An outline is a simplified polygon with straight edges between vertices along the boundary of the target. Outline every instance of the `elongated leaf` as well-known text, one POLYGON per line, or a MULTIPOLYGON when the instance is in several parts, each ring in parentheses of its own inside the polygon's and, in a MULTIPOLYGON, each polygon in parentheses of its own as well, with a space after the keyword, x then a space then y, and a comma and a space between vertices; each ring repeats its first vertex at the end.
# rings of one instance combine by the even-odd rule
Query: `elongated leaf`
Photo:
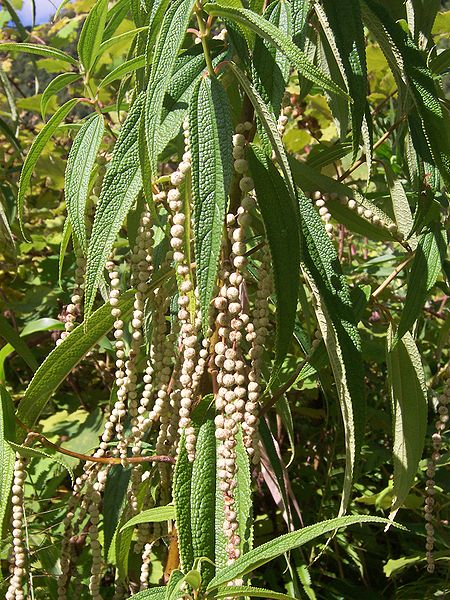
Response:
MULTIPOLYGON (((274 115, 278 117, 280 110, 282 98, 289 78, 289 62, 283 53, 259 37, 256 40, 253 55, 253 59, 254 75, 253 80, 256 88, 267 105, 271 107, 274 115)), ((263 16, 279 29, 286 37, 290 39, 291 33, 291 22, 292 20, 289 2, 271 3, 263 16)))
POLYGON ((52 96, 54 96, 68 85, 76 81, 82 77, 76 73, 63 73, 56 76, 48 85, 45 89, 41 97, 40 104, 40 108, 43 119, 45 120, 47 106, 52 96))
POLYGON ((291 62, 298 70, 301 75, 328 90, 340 94, 346 95, 346 93, 309 61, 301 50, 285 35, 274 25, 260 16, 250 10, 222 6, 218 4, 207 3, 204 7, 205 11, 212 16, 217 16, 234 21, 248 27, 258 35, 273 45, 281 52, 286 55, 291 62))
POLYGON ((65 194, 68 216, 71 222, 73 231, 85 255, 87 251, 87 238, 85 216, 90 176, 93 168, 104 132, 104 117, 94 112, 86 121, 75 137, 67 162, 65 174, 65 194))
POLYGON ((328 0, 324 0, 323 6, 336 42, 337 49, 342 62, 350 95, 353 101, 350 106, 352 116, 353 160, 355 160, 359 147, 362 125, 366 107, 367 81, 367 75, 364 32, 359 0, 342 0, 338 3, 328 0))
POLYGON ((106 21, 108 0, 98 0, 90 11, 87 17, 80 34, 77 47, 78 54, 80 61, 86 72, 89 72, 98 55, 103 36, 106 21))
POLYGON ((0 534, 2 539, 5 537, 7 524, 5 519, 8 509, 8 501, 13 480, 15 457, 15 453, 8 442, 14 439, 15 422, 14 419, 14 406, 11 398, 8 392, 4 386, 0 383, 0 534))
POLYGON ((166 586, 159 586, 154 588, 153 588, 142 591, 132 595, 131 598, 134 600, 164 600, 166 595, 166 586))
POLYGON ((272 600, 296 600, 293 597, 288 595, 261 588, 246 586, 226 586, 226 587, 218 589, 215 595, 216 598, 237 597, 245 597, 268 598, 272 600))
POLYGON ((411 38, 390 16, 383 6, 372 0, 364 0, 363 5, 365 9, 364 14, 369 19, 367 23, 369 29, 375 23, 374 34, 380 42, 380 24, 392 39, 393 45, 401 57, 403 70, 407 85, 420 115, 421 123, 427 144, 434 160, 448 186, 450 182, 450 123, 437 93, 436 86, 431 73, 428 68, 424 57, 411 38))
POLYGON ((17 256, 15 242, 9 223, 8 219, 4 211, 2 204, 0 200, 0 244, 2 248, 2 253, 5 260, 16 264, 17 256))
POLYGON ((103 534, 104 538, 103 545, 103 553, 106 561, 108 560, 110 551, 116 551, 115 539, 122 531, 125 526, 119 531, 118 525, 126 506, 127 496, 127 491, 131 474, 131 469, 125 468, 121 465, 112 465, 107 474, 107 478, 104 491, 103 502, 103 534))
POLYGON ((64 222, 62 237, 60 245, 60 249, 58 263, 58 272, 59 286, 62 287, 62 280, 64 261, 68 245, 72 237, 72 226, 69 218, 66 218, 64 222))
POLYGON ((37 362, 32 352, 25 342, 21 338, 19 334, 12 327, 4 316, 0 315, 0 336, 13 347, 16 352, 17 352, 34 372, 38 368, 37 362))
MULTIPOLYGON (((105 335, 110 331, 113 326, 115 318, 111 316, 111 307, 107 302, 87 319, 85 330, 82 324, 75 328, 64 341, 51 352, 40 366, 28 387, 23 398, 19 404, 17 412, 18 419, 27 426, 32 427, 53 394, 71 371, 82 359, 89 350, 105 335)), ((130 291, 123 294, 119 301, 119 306, 124 317, 132 311, 134 293, 130 291)), ((24 437, 21 430, 20 438, 24 437)))
POLYGON ((103 80, 99 83, 98 89, 102 89, 111 83, 119 79, 121 79, 126 75, 144 67, 146 63, 144 54, 131 59, 126 61, 118 66, 105 76, 103 80))
MULTIPOLYGON (((338 528, 347 527, 354 524, 372 523, 385 524, 389 523, 388 519, 373 516, 357 515, 340 517, 314 524, 297 531, 285 534, 254 549, 245 555, 238 558, 233 564, 222 569, 214 578, 208 586, 208 591, 216 588, 234 579, 242 576, 265 564, 291 550, 300 547, 306 543, 322 535, 333 531, 338 528)), ((404 529, 401 525, 394 524, 397 528, 404 529)))
POLYGON ((191 12, 194 4, 194 0, 175 0, 166 11, 155 47, 147 92, 147 98, 145 114, 146 136, 152 177, 156 177, 156 170, 159 147, 159 128, 161 123, 164 98, 167 91, 174 68, 176 59, 186 34, 191 12))
POLYGON ((173 486, 173 495, 175 508, 181 568, 187 573, 193 566, 194 558, 191 521, 191 487, 193 463, 189 461, 186 449, 184 434, 180 441, 180 449, 174 473, 173 486))
POLYGON ((197 277, 203 329, 207 331, 209 308, 216 283, 219 258, 228 192, 233 173, 231 148, 232 128, 227 96, 218 80, 208 78, 200 80, 192 96, 189 113, 190 136, 192 159, 192 189, 195 220, 195 253, 197 268, 197 277))
POLYGON ((333 245, 326 234, 320 218, 309 201, 301 197, 300 210, 305 241, 304 250, 304 271, 316 301, 316 313, 333 372, 340 404, 346 440, 346 464, 340 514, 344 513, 349 502, 356 460, 359 454, 364 433, 365 417, 364 372, 362 361, 360 340, 356 325, 356 320, 346 280, 341 271, 337 255, 333 245))
POLYGON ((175 518, 175 507, 171 505, 163 506, 151 508, 143 511, 128 521, 126 523, 121 529, 120 532, 129 527, 132 527, 136 525, 141 523, 145 523, 164 522, 175 518))
POLYGON ((68 101, 61 107, 57 111, 46 124, 39 133, 35 139, 27 155, 23 165, 20 177, 17 199, 19 218, 20 223, 22 228, 22 223, 25 195, 29 187, 33 170, 45 146, 57 128, 79 101, 80 100, 76 98, 68 101))
POLYGON ((402 312, 400 321, 396 335, 396 339, 402 338, 418 317, 425 303, 428 294, 436 282, 443 265, 448 250, 447 235, 444 231, 434 228, 420 236, 409 278, 406 299, 402 312))
POLYGON ((415 250, 417 246, 417 239, 415 235, 410 237, 413 227, 413 219, 410 206, 403 185, 399 179, 396 179, 391 169, 386 165, 386 176, 389 187, 396 223, 401 234, 406 238, 408 238, 408 242, 412 249, 415 250))
POLYGON ((284 181, 274 165, 267 158, 259 148, 253 145, 248 155, 250 170, 255 183, 258 204, 260 208, 267 234, 272 259, 277 307, 277 325, 275 365, 272 374, 272 380, 281 366, 290 344, 294 328, 299 281, 300 265, 300 240, 299 233, 300 229, 298 207, 292 203, 284 181))
POLYGON ((20 156, 22 149, 19 141, 9 126, 4 120, 0 118, 0 131, 6 138, 10 142, 12 147, 17 153, 20 156))
POLYGON ((308 27, 309 26, 307 17, 311 2, 311 0, 291 0, 292 12, 292 37, 293 41, 301 50, 305 49, 306 36, 308 27))
POLYGON ((130 30, 118 35, 105 40, 101 44, 98 50, 97 59, 105 52, 112 48, 116 44, 122 44, 125 42, 132 41, 134 37, 138 34, 148 30, 148 27, 144 26, 145 27, 140 27, 130 30))
POLYGON ((254 86, 249 81, 243 72, 234 63, 230 62, 229 65, 240 83, 251 102, 257 115, 261 122, 269 139, 282 171, 293 203, 296 203, 296 194, 291 172, 286 154, 281 137, 277 129, 277 125, 271 112, 254 86))
POLYGON ((1 44, 1 51, 22 52, 42 56, 46 58, 54 58, 68 63, 75 66, 78 62, 71 56, 61 50, 40 44, 24 43, 7 42, 1 44))
POLYGON ((135 101, 120 132, 119 137, 114 148, 112 159, 104 178, 99 203, 95 214, 91 238, 89 244, 86 274, 85 309, 86 318, 90 314, 106 260, 110 252, 115 239, 132 205, 142 186, 142 180, 139 162, 138 137, 139 125, 144 102, 145 94, 142 93, 135 101))
MULTIPOLYGON (((215 555, 215 540, 214 536, 215 526, 215 503, 216 471, 216 449, 215 426, 213 421, 208 421, 200 427, 196 447, 196 454, 192 470, 191 499, 190 497, 191 511, 192 543, 194 558, 206 557, 214 563, 215 555)), ((205 561, 201 566, 202 588, 204 589, 215 574, 215 568, 213 564, 205 561)))
POLYGON ((387 362, 393 420, 393 428, 394 496, 391 509, 391 518, 403 503, 413 483, 423 451, 427 424, 427 392, 421 358, 413 339, 408 332, 400 340, 395 343, 395 331, 390 327, 387 338, 387 362))

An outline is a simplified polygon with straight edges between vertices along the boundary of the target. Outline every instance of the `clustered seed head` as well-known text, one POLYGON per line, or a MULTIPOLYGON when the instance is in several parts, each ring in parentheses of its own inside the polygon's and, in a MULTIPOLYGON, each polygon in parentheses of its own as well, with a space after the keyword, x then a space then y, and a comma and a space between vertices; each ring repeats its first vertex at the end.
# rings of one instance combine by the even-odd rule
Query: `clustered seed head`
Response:
POLYGON ((23 588, 23 583, 25 572, 26 561, 25 546, 23 538, 24 520, 24 509, 23 505, 24 495, 24 483, 26 475, 25 470, 25 459, 18 454, 16 454, 11 500, 12 508, 12 551, 10 557, 10 568, 11 576, 8 589, 5 596, 6 600, 24 600, 25 596, 23 588))
POLYGON ((74 329, 77 318, 81 313, 84 284, 84 276, 86 263, 86 259, 82 256, 78 256, 76 260, 75 281, 75 289, 71 297, 71 303, 66 308, 64 319, 65 330, 61 333, 60 338, 55 342, 57 347, 69 334, 74 329))
POLYGON ((436 465, 441 457, 442 441, 443 443, 442 435, 446 428, 449 419, 448 412, 448 405, 450 402, 450 364, 443 370, 444 385, 443 392, 438 397, 438 418, 435 424, 436 428, 436 432, 432 435, 433 451, 432 455, 427 465, 426 476, 427 474, 425 504, 424 509, 425 513, 426 543, 426 549, 427 571, 432 574, 435 570, 435 562, 433 552, 435 541, 433 519, 433 515, 435 504, 435 479, 436 465))

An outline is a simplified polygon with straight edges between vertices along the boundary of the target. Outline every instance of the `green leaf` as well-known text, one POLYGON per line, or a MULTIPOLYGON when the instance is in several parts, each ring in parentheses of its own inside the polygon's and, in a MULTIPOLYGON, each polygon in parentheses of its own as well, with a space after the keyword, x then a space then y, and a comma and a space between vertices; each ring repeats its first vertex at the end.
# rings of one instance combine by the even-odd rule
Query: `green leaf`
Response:
POLYGON ((166 586, 160 586, 145 590, 131 596, 132 600, 164 600, 166 593, 166 586))
POLYGON ((12 327, 4 316, 0 315, 0 336, 11 345, 14 350, 18 353, 34 372, 38 367, 37 362, 32 352, 27 345, 21 338, 19 334, 12 327))
POLYGON ((121 521, 122 515, 127 503, 127 491, 131 474, 131 468, 125 468, 121 465, 112 465, 107 474, 107 478, 103 498, 103 534, 104 538, 103 545, 103 553, 106 561, 108 561, 110 551, 116 550, 115 541, 122 530, 119 531, 119 521, 121 521))
POLYGON ((336 385, 344 425, 346 452, 346 463, 340 513, 345 512, 350 498, 356 459, 359 455, 364 433, 365 419, 365 400, 364 371, 362 359, 360 338, 346 280, 340 268, 340 264, 334 247, 327 235, 319 216, 308 199, 300 196, 300 209, 304 239, 304 273, 312 290, 316 303, 315 309, 321 332, 329 357, 336 385))
POLYGON ((58 263, 58 274, 59 286, 62 287, 62 280, 64 261, 67 248, 72 237, 72 226, 69 218, 66 218, 64 222, 62 237, 60 245, 60 249, 58 263))
POLYGON ((346 96, 345 92, 308 60, 302 51, 283 33, 274 25, 259 15, 247 9, 240 9, 222 6, 218 4, 209 3, 204 6, 204 10, 212 16, 217 16, 235 21, 249 28, 259 36, 266 40, 273 45, 281 52, 286 55, 292 64, 298 69, 302 76, 315 83, 327 90, 346 96))
POLYGON ((4 386, 0 383, 0 535, 2 539, 5 537, 7 527, 6 518, 8 511, 8 501, 11 491, 13 481, 15 457, 15 453, 8 442, 14 439, 15 422, 14 417, 14 406, 11 398, 8 392, 4 386))
MULTIPOLYGON (((213 562, 215 558, 215 540, 214 536, 215 526, 215 501, 216 473, 216 442, 214 421, 208 421, 200 427, 196 447, 196 453, 193 465, 190 502, 191 508, 192 545, 194 558, 207 557, 213 562)), ((214 565, 209 562, 205 561, 201 564, 202 590, 215 574, 214 565)))
POLYGON ((214 598, 240 597, 244 596, 246 597, 267 598, 273 600, 295 600, 294 597, 284 594, 261 588, 246 586, 227 586, 223 588, 219 588, 215 594, 214 598))
POLYGON ((195 238, 195 255, 197 267, 197 278, 203 330, 208 330, 209 309, 217 279, 217 274, 228 192, 233 173, 232 158, 232 128, 227 96, 220 83, 217 79, 206 78, 199 81, 192 96, 189 113, 190 140, 192 157, 192 192, 194 208, 195 238))
POLYGON ((4 120, 0 118, 0 131, 6 138, 11 144, 13 148, 20 157, 22 150, 19 140, 9 126, 4 120))
MULTIPOLYGON (((280 113, 281 103, 289 77, 290 65, 284 54, 272 46, 260 37, 256 38, 253 54, 253 61, 254 75, 253 80, 256 88, 266 104, 270 106, 274 115, 277 117, 280 113)), ((264 14, 265 18, 279 29, 286 37, 290 39, 291 27, 291 15, 290 4, 287 2, 271 3, 264 14)))
POLYGON ((295 185, 294 187, 291 171, 281 137, 277 129, 277 125, 271 112, 262 99, 255 87, 249 81, 243 72, 232 61, 229 65, 240 83, 251 102, 257 115, 260 120, 271 143, 272 147, 285 178, 289 193, 294 203, 296 198, 295 185))
POLYGON ((144 26, 145 27, 139 27, 125 32, 116 36, 109 38, 102 42, 98 50, 97 59, 105 52, 116 44, 122 44, 125 42, 132 41, 134 37, 138 34, 148 30, 148 27, 144 26))
POLYGON ((87 251, 87 236, 85 218, 90 176, 96 160, 97 154, 104 132, 104 117, 95 112, 86 121, 75 137, 68 157, 65 175, 65 195, 68 214, 73 231, 85 255, 87 251))
POLYGON ((90 11, 86 19, 80 34, 77 47, 78 54, 80 61, 86 72, 89 72, 98 55, 102 39, 106 21, 108 0, 98 0, 90 11))
POLYGON ((157 171, 157 161, 159 150, 159 130, 161 123, 164 99, 175 67, 175 62, 184 39, 195 0, 176 0, 167 8, 156 43, 147 91, 147 99, 145 111, 146 135, 152 179, 156 177, 157 171))
POLYGON ((173 487, 173 498, 174 500, 180 557, 181 568, 186 572, 192 568, 194 560, 193 543, 191 521, 191 488, 193 464, 189 461, 185 443, 184 434, 180 441, 180 449, 174 472, 173 487))
POLYGON ((81 76, 76 73, 62 73, 55 77, 48 85, 45 89, 41 97, 40 104, 40 108, 43 119, 45 120, 47 110, 46 110, 51 97, 55 95, 63 89, 68 85, 78 80, 81 76))
POLYGON ((182 571, 176 569, 171 573, 169 581, 166 588, 165 600, 176 600, 180 597, 180 593, 181 585, 185 582, 185 577, 182 571))
POLYGON ((329 24, 335 39, 337 48, 344 70, 349 93, 354 102, 350 104, 352 118, 353 160, 355 160, 358 152, 362 126, 366 107, 367 81, 367 74, 364 31, 359 0, 341 0, 338 4, 332 0, 324 0, 323 5, 329 24))
POLYGON ((308 14, 310 7, 311 0, 291 0, 292 14, 292 38, 294 42, 301 50, 305 49, 306 36, 309 25, 308 20, 308 14))
MULTIPOLYGON (((208 591, 212 590, 232 580, 242 576, 248 573, 293 549, 300 547, 306 543, 322 535, 343 527, 347 527, 354 524, 372 523, 385 524, 390 524, 389 520, 384 518, 372 516, 358 515, 351 515, 320 522, 297 531, 285 534, 262 545, 252 550, 248 553, 240 557, 231 565, 225 567, 215 576, 208 586, 208 591)), ((397 528, 404 529, 401 525, 394 524, 397 528)))
POLYGON ((138 524, 145 523, 163 522, 175 519, 175 507, 171 505, 166 505, 168 506, 163 506, 151 508, 143 511, 126 522, 126 524, 121 527, 120 532, 129 527, 132 527, 138 524))
POLYGON ((300 241, 299 234, 300 226, 298 208, 291 201, 285 182, 274 165, 258 147, 252 146, 248 155, 250 169, 255 185, 257 200, 262 215, 271 253, 274 277, 277 311, 276 315, 277 321, 276 348, 275 365, 271 376, 272 380, 277 373, 287 353, 291 341, 294 328, 298 293, 300 266, 300 241))
POLYGON ((96 210, 88 252, 86 275, 85 312, 86 318, 90 314, 95 298, 96 292, 102 276, 105 263, 118 233, 130 209, 142 186, 142 180, 139 162, 138 137, 139 125, 145 97, 145 93, 141 93, 133 104, 121 130, 117 141, 114 147, 112 159, 104 177, 99 203, 96 210))
POLYGON ((35 139, 25 159, 22 169, 19 182, 19 188, 17 198, 20 225, 22 226, 22 222, 23 216, 25 195, 29 187, 33 170, 45 146, 57 128, 79 101, 80 100, 76 98, 68 101, 61 107, 58 110, 44 126, 35 139))
POLYGON ((427 389, 420 355, 411 335, 407 332, 400 340, 395 343, 395 330, 390 326, 387 338, 387 361, 393 419, 393 430, 394 496, 392 504, 390 517, 393 517, 404 501, 412 487, 423 451, 427 426, 427 389))
POLYGON ((166 586, 160 586, 151 588, 132 595, 129 599, 136 600, 164 600, 166 595, 166 586))
POLYGON ((391 46, 401 58, 400 68, 407 84, 410 93, 418 110, 425 139, 435 163, 448 186, 450 182, 450 122, 437 92, 436 86, 424 56, 411 38, 398 23, 393 20, 383 6, 372 0, 364 0, 363 4, 364 12, 369 30, 374 23, 373 33, 380 42, 380 28, 385 30, 392 40, 391 46))
MULTIPOLYGON (((33 426, 53 394, 71 371, 82 359, 89 350, 104 336, 112 329, 115 318, 111 316, 111 307, 107 302, 88 318, 84 329, 83 324, 78 326, 51 352, 40 366, 28 387, 23 398, 19 404, 17 412, 17 416, 20 421, 29 427, 33 426)), ((119 301, 119 307, 125 317, 131 313, 134 299, 134 293, 130 291, 123 294, 119 301)), ((20 439, 24 437, 21 431, 20 439)))
POLYGON ((121 79, 126 75, 144 67, 146 63, 144 54, 125 61, 122 63, 105 76, 98 86, 98 89, 101 90, 114 81, 121 79))
POLYGON ((426 300, 428 294, 436 282, 443 265, 447 252, 448 245, 446 232, 435 227, 420 236, 409 278, 406 299, 403 308, 400 321, 396 335, 396 339, 402 338, 406 332, 410 329, 421 312, 426 300))
POLYGON ((40 44, 8 42, 1 44, 1 51, 22 52, 42 56, 48 58, 55 58, 76 66, 77 61, 71 56, 61 50, 40 44))

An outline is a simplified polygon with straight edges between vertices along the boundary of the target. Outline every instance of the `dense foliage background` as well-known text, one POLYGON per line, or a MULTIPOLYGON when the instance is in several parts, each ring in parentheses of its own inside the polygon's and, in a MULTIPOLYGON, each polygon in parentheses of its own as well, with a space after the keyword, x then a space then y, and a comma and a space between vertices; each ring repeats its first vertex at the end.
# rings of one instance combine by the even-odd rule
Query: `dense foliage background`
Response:
MULTIPOLYGON (((327 542, 321 538, 259 569, 252 584, 300 597, 332 599, 381 598, 413 599, 444 598, 449 592, 449 456, 444 446, 435 474, 435 571, 426 571, 424 503, 427 462, 432 453, 438 395, 442 393, 450 358, 449 261, 446 256, 449 209, 448 193, 435 168, 424 173, 412 160, 411 140, 406 132, 403 106, 399 106, 398 83, 375 36, 366 30, 368 106, 372 117, 374 148, 370 177, 366 157, 355 163, 351 138, 346 135, 352 117, 336 96, 327 96, 320 87, 307 85, 292 71, 281 103, 288 119, 283 138, 287 152, 313 173, 303 192, 334 192, 330 179, 343 181, 347 187, 360 192, 397 223, 405 238, 413 226, 415 245, 365 233, 363 222, 333 220, 336 251, 358 312, 367 401, 367 422, 348 514, 388 515, 393 499, 392 422, 386 362, 386 340, 389 324, 398 324, 405 304, 414 249, 427 226, 439 228, 443 246, 437 277, 422 295, 423 269, 415 279, 420 306, 408 326, 419 350, 427 385, 428 421, 424 453, 412 486, 395 518, 407 531, 364 525, 340 531, 327 542)), ((138 27, 127 9, 103 37, 119 36, 98 58, 89 83, 74 75, 58 93, 44 95, 44 90, 68 65, 57 58, 0 50, 0 337, 0 381, 18 405, 37 367, 53 349, 60 334, 75 284, 76 254, 67 234, 64 175, 68 154, 82 119, 92 112, 92 104, 105 115, 106 127, 100 153, 106 163, 133 98, 133 72, 101 85, 105 77, 131 57, 132 36, 122 35, 138 27), (86 96, 90 102, 78 103, 41 150, 27 194, 22 234, 18 217, 17 198, 20 173, 26 153, 47 120, 70 98, 86 96), (11 328, 20 338, 11 337, 11 328)), ((266 451, 262 470, 254 469, 254 542, 257 546, 284 532, 337 516, 340 507, 345 456, 343 428, 332 370, 326 358, 309 369, 298 370, 314 337, 316 317, 304 290, 292 344, 271 391, 276 401, 264 417, 266 451)), ((107 410, 115 395, 113 347, 106 336, 68 375, 40 416, 38 429, 51 443, 88 455, 97 445, 107 410)), ((78 473, 81 461, 46 447, 49 457, 29 458, 25 488, 27 532, 26 541, 33 574, 30 584, 34 598, 55 598, 61 538, 71 483, 66 467, 78 473)), ((380 3, 396 24, 414 38, 412 6, 424 32, 415 38, 437 84, 441 85, 443 109, 448 117, 449 100, 444 98, 450 87, 450 10, 443 4, 393 0, 380 3)), ((0 9, 1 42, 26 42, 49 45, 74 56, 81 29, 93 0, 69 1, 54 22, 24 29, 14 12, 21 2, 10 0, 0 9)), ((149 582, 158 585, 173 568, 167 560, 171 539, 163 538, 153 546, 149 582)), ((117 255, 125 255, 137 228, 137 209, 121 229, 115 245, 117 255)), ((176 166, 182 136, 171 141, 162 159, 167 174, 176 166)), ((114 531, 122 498, 120 478, 107 504, 115 517, 107 526, 114 531)), ((237 83, 228 71, 222 79, 236 111, 240 101, 237 83)), ((331 50, 321 29, 320 19, 312 15, 311 27, 321 32, 324 55, 317 59, 324 70, 331 50)), ((90 569, 87 549, 80 547, 81 585, 86 585, 90 569)), ((111 569, 104 574, 102 589, 105 598, 113 598, 114 573, 111 569)), ((1 559, 5 578, 11 537, 4 527, 1 559)), ((87 209, 90 221, 99 195, 98 185, 91 188, 87 209)), ((130 554, 130 579, 136 578, 137 558, 130 554)), ((422 425, 412 417, 407 436, 422 425)), ((306 174, 292 166, 297 185, 306 174)), ((265 377, 269 380, 272 355, 268 352, 265 377)), ((189 30, 189 45, 196 38, 196 30, 189 30)), ((330 78, 343 81, 337 68, 330 78)))

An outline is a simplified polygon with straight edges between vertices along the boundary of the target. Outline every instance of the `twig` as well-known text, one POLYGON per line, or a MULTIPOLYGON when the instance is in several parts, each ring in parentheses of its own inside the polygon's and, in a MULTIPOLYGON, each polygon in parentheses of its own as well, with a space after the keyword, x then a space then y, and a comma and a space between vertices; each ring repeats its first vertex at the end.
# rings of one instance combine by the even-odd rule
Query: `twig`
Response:
POLYGON ((16 417, 16 419, 19 425, 28 432, 29 436, 33 437, 47 447, 55 450, 63 454, 80 460, 86 462, 93 462, 110 465, 127 463, 132 464, 150 462, 159 462, 175 464, 175 457, 164 455, 142 456, 136 456, 123 459, 114 457, 96 457, 78 453, 57 445, 53 443, 40 433, 34 432, 24 424, 16 417))
POLYGON ((376 298, 395 278, 409 263, 413 258, 415 254, 411 254, 408 258, 395 268, 394 270, 372 294, 372 298, 376 298))

